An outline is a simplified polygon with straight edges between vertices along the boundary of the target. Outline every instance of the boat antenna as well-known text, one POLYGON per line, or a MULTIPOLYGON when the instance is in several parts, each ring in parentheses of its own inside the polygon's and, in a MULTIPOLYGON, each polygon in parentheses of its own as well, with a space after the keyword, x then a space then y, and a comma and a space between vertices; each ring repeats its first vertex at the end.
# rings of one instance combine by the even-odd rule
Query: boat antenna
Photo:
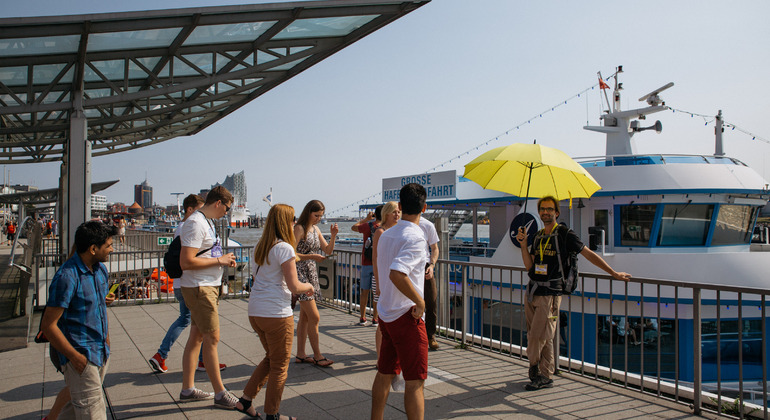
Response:
POLYGON ((600 71, 596 73, 598 76, 600 89, 604 94, 607 105, 607 111, 605 112, 609 113, 610 111, 610 104, 608 96, 606 90, 610 87, 605 83, 600 71))

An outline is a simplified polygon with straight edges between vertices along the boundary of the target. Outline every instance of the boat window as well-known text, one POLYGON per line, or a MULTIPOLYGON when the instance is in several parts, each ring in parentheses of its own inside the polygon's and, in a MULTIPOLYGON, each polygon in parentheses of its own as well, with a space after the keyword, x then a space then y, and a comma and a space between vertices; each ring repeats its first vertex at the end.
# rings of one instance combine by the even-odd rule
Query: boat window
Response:
POLYGON ((712 238, 712 245, 740 244, 749 243, 751 236, 751 229, 753 225, 757 209, 756 207, 741 205, 721 205, 717 217, 716 226, 712 238))
POLYGON ((702 358, 704 363, 721 360, 723 367, 727 362, 736 364, 742 359, 745 364, 762 365, 762 319, 745 319, 740 321, 736 320, 721 320, 719 332, 717 335, 717 320, 705 320, 701 322, 702 340, 702 358))
POLYGON ((660 230, 657 241, 657 246, 704 246, 705 244, 714 208, 714 205, 696 204, 691 204, 668 204, 664 206, 660 230))
POLYGON ((628 205, 620 207, 620 213, 621 235, 620 244, 624 246, 649 246, 650 236, 656 213, 657 205, 628 205))

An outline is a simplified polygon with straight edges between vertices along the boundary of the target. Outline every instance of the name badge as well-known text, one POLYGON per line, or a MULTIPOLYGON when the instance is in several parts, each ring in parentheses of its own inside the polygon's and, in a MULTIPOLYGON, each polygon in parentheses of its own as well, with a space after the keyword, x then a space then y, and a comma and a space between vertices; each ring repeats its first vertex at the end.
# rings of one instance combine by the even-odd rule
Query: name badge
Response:
POLYGON ((217 258, 223 256, 223 250, 220 242, 217 239, 217 241, 214 245, 211 250, 211 254, 212 258, 217 258))
POLYGON ((542 275, 547 275, 547 265, 545 264, 536 264, 535 267, 535 274, 542 275))

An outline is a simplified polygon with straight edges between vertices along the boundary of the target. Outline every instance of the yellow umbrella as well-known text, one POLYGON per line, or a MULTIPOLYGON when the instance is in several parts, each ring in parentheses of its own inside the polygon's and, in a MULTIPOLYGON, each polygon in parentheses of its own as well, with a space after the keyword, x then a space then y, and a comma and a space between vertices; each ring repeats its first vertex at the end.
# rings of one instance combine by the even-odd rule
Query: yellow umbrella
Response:
POLYGON ((464 177, 480 184, 483 188, 504 192, 523 198, 553 196, 560 200, 583 197, 588 198, 601 187, 587 171, 571 158, 560 150, 536 144, 515 143, 511 145, 496 148, 485 153, 465 165, 464 177))

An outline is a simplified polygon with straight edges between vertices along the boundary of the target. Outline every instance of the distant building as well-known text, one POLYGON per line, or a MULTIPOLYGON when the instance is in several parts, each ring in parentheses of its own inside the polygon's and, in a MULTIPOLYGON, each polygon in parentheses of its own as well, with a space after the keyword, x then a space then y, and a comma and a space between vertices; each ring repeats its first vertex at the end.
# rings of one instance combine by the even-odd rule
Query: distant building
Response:
POLYGON ((247 189, 244 171, 243 171, 226 176, 224 182, 212 185, 212 189, 215 187, 220 185, 224 187, 232 194, 234 198, 232 207, 241 207, 245 208, 247 204, 247 189))
POLYGON ((91 207, 92 211, 107 211, 107 197, 102 195, 92 194, 91 197, 91 207))
POLYGON ((140 205, 143 209, 149 208, 153 206, 152 187, 148 183, 146 179, 144 182, 138 185, 135 185, 134 201, 140 205))

